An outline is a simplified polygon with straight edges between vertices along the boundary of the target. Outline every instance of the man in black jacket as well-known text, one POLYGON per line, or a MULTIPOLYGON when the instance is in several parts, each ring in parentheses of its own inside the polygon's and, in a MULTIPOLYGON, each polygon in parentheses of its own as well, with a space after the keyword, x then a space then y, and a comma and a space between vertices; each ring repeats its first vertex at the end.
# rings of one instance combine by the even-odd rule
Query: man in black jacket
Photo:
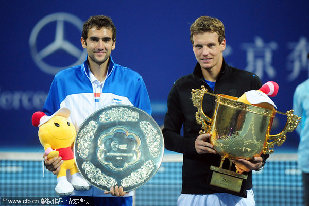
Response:
MULTIPOLYGON (((212 173, 209 166, 219 166, 221 158, 214 149, 213 145, 209 144, 210 134, 198 134, 201 129, 201 125, 197 124, 195 116, 197 109, 193 104, 191 94, 192 89, 200 89, 202 84, 211 92, 217 94, 224 94, 232 96, 239 97, 245 92, 251 90, 258 90, 261 86, 261 81, 255 74, 234 68, 228 65, 221 54, 226 49, 225 30, 223 23, 218 19, 207 16, 200 16, 191 26, 191 41, 193 45, 193 49, 197 62, 193 73, 185 76, 176 81, 168 96, 167 105, 168 109, 165 117, 163 133, 165 141, 165 148, 183 154, 182 183, 182 193, 178 200, 178 205, 184 206, 193 205, 200 206, 209 205, 213 206, 218 205, 255 205, 252 187, 252 174, 251 170, 259 170, 265 162, 266 157, 254 157, 251 161, 243 160, 236 160, 248 169, 248 178, 243 184, 242 191, 236 194, 225 189, 210 185, 212 173), (183 135, 179 134, 183 126, 183 135)), ((212 116, 215 102, 213 97, 208 97, 204 96, 203 109, 205 114, 210 117, 212 116)), ((222 166, 229 164, 227 159, 222 166)))

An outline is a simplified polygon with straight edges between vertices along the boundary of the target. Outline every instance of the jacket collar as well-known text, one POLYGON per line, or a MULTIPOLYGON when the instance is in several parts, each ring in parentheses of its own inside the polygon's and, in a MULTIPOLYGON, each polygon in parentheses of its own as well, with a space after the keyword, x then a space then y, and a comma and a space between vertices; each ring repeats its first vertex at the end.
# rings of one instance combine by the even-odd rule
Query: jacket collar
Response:
MULTIPOLYGON (((88 55, 87 57, 83 64, 83 68, 84 72, 90 80, 90 75, 89 73, 90 71, 88 59, 88 55)), ((108 65, 107 78, 111 73, 113 71, 114 65, 115 64, 111 56, 110 55, 108 62, 109 60, 108 65)))

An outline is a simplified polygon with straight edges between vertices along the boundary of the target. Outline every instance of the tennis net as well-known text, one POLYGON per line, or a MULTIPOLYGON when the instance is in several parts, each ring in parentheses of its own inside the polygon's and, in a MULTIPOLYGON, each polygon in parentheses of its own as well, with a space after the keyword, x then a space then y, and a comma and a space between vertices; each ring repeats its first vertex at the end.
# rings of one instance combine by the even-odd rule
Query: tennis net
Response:
MULTIPOLYGON (((18 153, 0 152, 0 197, 1 205, 24 205, 32 205, 24 199, 31 200, 34 205, 51 200, 56 201, 58 197, 54 190, 56 183, 56 177, 50 172, 46 170, 43 178, 42 153, 18 153)), ((301 172, 297 167, 297 155, 293 153, 289 154, 277 153, 279 154, 272 154, 263 170, 253 173, 253 181, 256 204, 258 206, 302 206, 302 189, 301 172)), ((135 206, 172 206, 177 204, 177 199, 180 194, 181 188, 181 178, 182 156, 173 154, 166 154, 158 171, 154 177, 144 185, 136 190, 135 197, 135 206)))

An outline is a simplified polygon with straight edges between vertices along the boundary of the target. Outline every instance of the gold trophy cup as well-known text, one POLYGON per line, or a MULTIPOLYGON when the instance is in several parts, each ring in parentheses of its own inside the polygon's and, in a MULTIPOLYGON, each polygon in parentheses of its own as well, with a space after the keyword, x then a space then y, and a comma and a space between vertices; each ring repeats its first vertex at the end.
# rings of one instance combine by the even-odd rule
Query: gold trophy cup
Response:
POLYGON ((203 85, 200 89, 192 89, 192 100, 194 105, 198 110, 196 113, 196 121, 203 126, 199 134, 208 133, 212 134, 210 142, 221 157, 221 163, 219 167, 211 166, 213 173, 210 184, 214 186, 226 189, 230 191, 238 193, 240 192, 243 181, 247 179, 247 175, 243 174, 241 169, 236 166, 236 172, 231 170, 232 162, 231 160, 244 159, 251 159, 262 154, 268 154, 272 153, 275 145, 281 146, 286 141, 286 133, 294 131, 300 122, 300 117, 294 114, 292 109, 284 114, 274 109, 260 107, 247 104, 237 101, 237 98, 232 96, 209 93, 203 85), (287 116, 287 121, 283 131, 275 135, 270 135, 271 126, 276 113, 282 114, 287 116), (215 96, 216 100, 215 109, 212 118, 211 118, 204 114, 202 104, 205 93, 206 94, 215 96), (229 169, 223 169, 222 164, 227 157, 230 161, 230 165, 229 169))

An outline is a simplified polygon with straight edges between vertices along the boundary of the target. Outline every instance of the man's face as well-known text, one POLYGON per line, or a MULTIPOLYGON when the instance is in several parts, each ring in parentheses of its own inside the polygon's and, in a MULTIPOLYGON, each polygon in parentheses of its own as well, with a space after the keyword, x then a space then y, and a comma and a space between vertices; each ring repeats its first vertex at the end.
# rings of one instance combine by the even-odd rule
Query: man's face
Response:
MULTIPOLYGON (((217 67, 215 66, 221 67, 222 57, 222 53, 225 49, 226 47, 226 43, 225 39, 220 43, 219 44, 218 38, 218 34, 214 32, 205 32, 199 34, 193 35, 193 50, 196 58, 202 69, 211 70, 211 69, 217 67)), ((216 68, 219 69, 221 68, 216 68)))
POLYGON ((115 43, 112 39, 112 30, 109 28, 105 28, 97 29, 94 27, 89 30, 88 35, 88 37, 85 41, 82 37, 81 39, 82 47, 87 49, 88 55, 88 60, 99 65, 107 61, 110 56, 111 52, 115 47, 115 43))

